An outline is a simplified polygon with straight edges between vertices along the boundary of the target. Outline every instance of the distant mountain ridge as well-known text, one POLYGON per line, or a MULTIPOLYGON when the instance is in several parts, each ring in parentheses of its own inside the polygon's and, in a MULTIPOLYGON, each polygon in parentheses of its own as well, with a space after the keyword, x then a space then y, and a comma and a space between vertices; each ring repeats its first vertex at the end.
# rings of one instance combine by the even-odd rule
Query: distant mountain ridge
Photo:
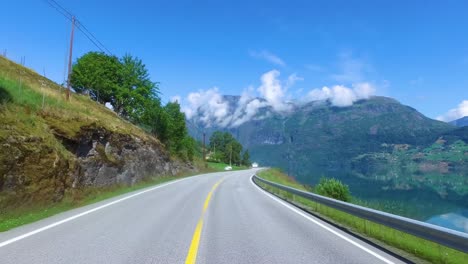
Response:
MULTIPOLYGON (((291 103, 291 112, 277 113, 267 106, 262 108, 249 120, 236 127, 220 126, 212 123, 208 126, 196 115, 188 121, 190 133, 199 140, 203 130, 208 136, 215 130, 229 131, 250 151, 252 159, 264 166, 280 167, 301 182, 314 185, 323 176, 339 178, 349 184, 353 193, 358 196, 368 190, 368 183, 376 189, 375 195, 380 195, 381 190, 431 190, 443 198, 461 201, 468 199, 468 151, 467 142, 462 140, 465 130, 454 133, 455 127, 447 123, 428 118, 413 108, 403 105, 391 98, 375 96, 367 100, 361 100, 348 107, 336 107, 325 101, 315 101, 307 103, 291 103)), ((240 97, 228 96, 230 108, 229 117, 233 116, 240 97)))
POLYGON ((466 117, 463 117, 459 119, 449 122, 449 123, 454 125, 458 127, 468 126, 468 116, 464 116, 466 117))

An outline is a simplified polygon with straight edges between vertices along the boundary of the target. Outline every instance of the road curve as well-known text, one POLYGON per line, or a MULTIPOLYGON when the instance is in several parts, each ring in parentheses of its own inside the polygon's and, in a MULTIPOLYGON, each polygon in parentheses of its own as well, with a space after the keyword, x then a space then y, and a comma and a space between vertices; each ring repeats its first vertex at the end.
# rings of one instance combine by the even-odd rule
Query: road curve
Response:
POLYGON ((138 191, 73 210, 27 225, 0 234, 0 264, 39 263, 212 263, 216 264, 233 263, 402 263, 400 260, 349 235, 305 213, 266 193, 251 182, 251 177, 256 170, 241 171, 205 174, 138 191))

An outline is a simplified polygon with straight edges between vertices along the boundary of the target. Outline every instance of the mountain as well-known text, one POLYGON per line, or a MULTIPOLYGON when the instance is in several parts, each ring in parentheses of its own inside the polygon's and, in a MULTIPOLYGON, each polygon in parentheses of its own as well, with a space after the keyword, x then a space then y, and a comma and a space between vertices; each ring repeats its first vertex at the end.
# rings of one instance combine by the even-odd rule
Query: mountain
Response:
POLYGON ((31 70, 0 56, 0 215, 7 209, 40 204, 44 205, 64 199, 68 195, 76 198, 84 195, 88 187, 101 187, 119 184, 133 184, 149 176, 176 174, 186 166, 172 161, 167 151, 158 139, 119 117, 112 111, 83 95, 74 94, 69 101, 65 101, 65 93, 62 87, 31 70))
POLYGON ((466 116, 461 118, 450 122, 450 124, 452 124, 458 127, 468 126, 468 116, 466 116))
MULTIPOLYGON (((325 101, 316 101, 305 103, 291 103, 290 112, 275 112, 269 105, 262 108, 248 121, 238 126, 225 126, 211 122, 208 126, 197 114, 188 121, 192 135, 200 139, 201 130, 208 134, 216 130, 230 131, 250 152, 253 161, 259 162, 263 166, 272 166, 279 167, 293 176, 301 183, 316 184, 322 176, 339 178, 349 185, 354 195, 364 198, 383 196, 382 191, 396 191, 391 196, 400 191, 412 191, 423 190, 446 199, 461 201, 468 196, 468 150, 465 138, 466 131, 455 131, 452 125, 428 118, 409 106, 403 105, 391 98, 376 96, 366 100, 361 100, 348 107, 336 107, 325 101)), ((233 107, 240 98, 228 96, 229 105, 233 107)), ((239 109, 229 107, 229 116, 233 117, 239 109)))

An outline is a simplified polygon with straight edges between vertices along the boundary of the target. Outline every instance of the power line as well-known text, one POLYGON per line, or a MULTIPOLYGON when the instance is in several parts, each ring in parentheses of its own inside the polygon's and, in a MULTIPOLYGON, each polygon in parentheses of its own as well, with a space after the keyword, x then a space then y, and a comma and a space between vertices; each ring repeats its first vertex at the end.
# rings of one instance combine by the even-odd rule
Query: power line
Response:
POLYGON ((57 1, 53 0, 43 0, 46 2, 53 8, 68 20, 75 24, 76 28, 81 32, 82 32, 84 36, 96 46, 101 52, 106 53, 112 55, 112 52, 108 49, 86 28, 82 22, 77 19, 73 19, 74 15, 69 11, 59 4, 57 1))
POLYGON ((59 4, 59 3, 54 0, 47 0, 47 1, 51 6, 52 4, 50 3, 52 3, 56 6, 54 6, 58 11, 57 7, 64 12, 71 18, 74 15, 59 4))
POLYGON ((110 50, 106 48, 106 46, 96 38, 91 31, 89 31, 81 21, 77 20, 77 26, 80 31, 92 42, 103 52, 104 52, 103 49, 107 51, 107 53, 111 54, 112 56, 112 52, 110 52, 110 50), (100 47, 95 43, 97 42, 100 46, 100 47), (95 40, 94 41, 92 40, 91 39, 91 38, 95 40), (87 33, 83 32, 86 31, 87 33))
POLYGON ((67 20, 72 21, 72 19, 73 15, 67 10, 57 3, 56 1, 52 0, 44 0, 44 2, 46 2, 48 4, 63 16, 67 19, 67 20))

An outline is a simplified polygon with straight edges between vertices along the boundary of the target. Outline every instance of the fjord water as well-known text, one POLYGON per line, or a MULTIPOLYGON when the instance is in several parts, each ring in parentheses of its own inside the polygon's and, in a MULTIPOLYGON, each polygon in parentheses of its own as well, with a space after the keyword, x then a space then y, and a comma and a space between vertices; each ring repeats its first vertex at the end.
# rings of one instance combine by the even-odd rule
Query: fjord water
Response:
POLYGON ((428 223, 437 225, 463 232, 468 233, 468 209, 466 208, 461 208, 457 210, 455 210, 455 211, 443 214, 434 216, 430 218, 426 221, 428 223))
POLYGON ((459 231, 468 233, 468 209, 461 200, 457 201, 449 200, 443 198, 435 192, 427 189, 425 190, 382 190, 381 186, 376 186, 377 182, 369 182, 365 184, 361 181, 354 181, 354 184, 350 184, 350 188, 356 197, 369 202, 369 206, 395 214, 459 231))
MULTIPOLYGON (((394 214, 425 222, 451 229, 468 233, 468 208, 464 199, 452 200, 444 199, 434 191, 429 189, 395 190, 385 188, 387 184, 381 181, 375 181, 359 178, 349 174, 332 175, 338 178, 349 186, 351 193, 357 204, 394 214)), ((307 180, 301 179, 298 181, 307 182, 307 180)), ((308 183, 314 185, 315 183, 311 183, 309 178, 308 183)))

